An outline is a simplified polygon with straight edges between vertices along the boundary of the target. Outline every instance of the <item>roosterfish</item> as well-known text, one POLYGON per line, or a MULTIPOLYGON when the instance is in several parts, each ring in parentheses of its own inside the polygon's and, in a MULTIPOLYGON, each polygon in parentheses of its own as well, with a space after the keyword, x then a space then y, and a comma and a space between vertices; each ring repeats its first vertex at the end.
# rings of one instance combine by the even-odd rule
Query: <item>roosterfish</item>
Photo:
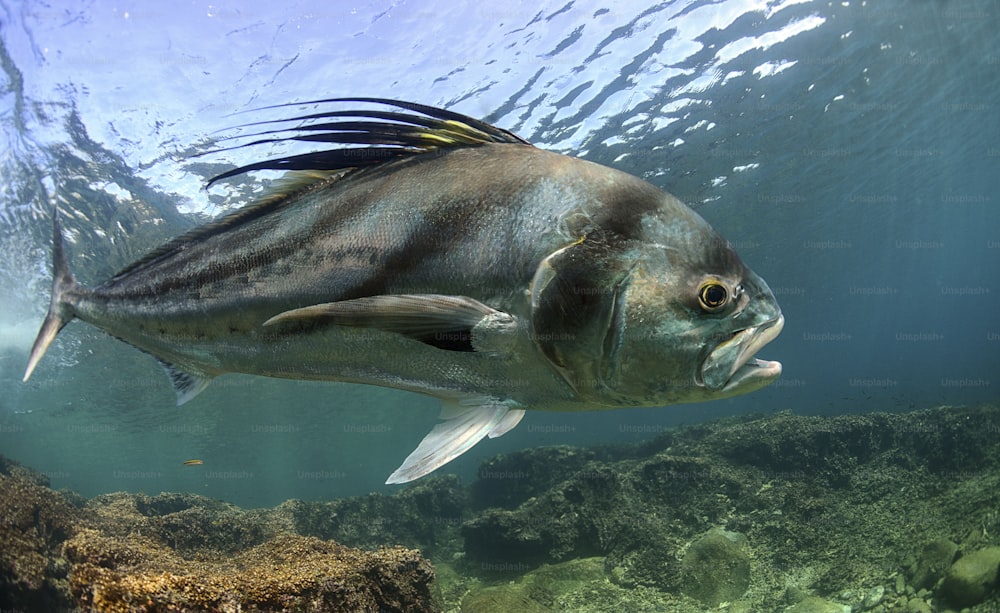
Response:
POLYGON ((513 133, 453 111, 385 98, 333 98, 302 103, 316 111, 276 121, 246 146, 285 141, 318 143, 316 150, 241 166, 211 179, 208 184, 259 169, 289 171, 257 201, 163 245, 98 285, 85 287, 71 274, 57 211, 53 213, 53 278, 50 306, 28 359, 26 382, 60 330, 73 319, 83 320, 155 358, 166 370, 180 405, 191 400, 218 376, 228 373, 377 385, 430 395, 443 401, 441 420, 386 482, 406 483, 434 471, 487 437, 497 437, 515 428, 527 410, 576 411, 662 406, 731 397, 763 388, 780 377, 781 364, 754 356, 782 330, 784 318, 770 288, 702 217, 674 196, 635 176, 592 162, 538 148, 513 133))

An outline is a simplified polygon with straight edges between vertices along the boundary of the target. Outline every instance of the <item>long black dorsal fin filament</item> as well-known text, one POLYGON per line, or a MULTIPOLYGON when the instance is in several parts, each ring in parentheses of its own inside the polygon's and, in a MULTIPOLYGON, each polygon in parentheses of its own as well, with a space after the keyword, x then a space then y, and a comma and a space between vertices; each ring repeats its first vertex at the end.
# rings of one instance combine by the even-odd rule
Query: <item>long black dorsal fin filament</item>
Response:
POLYGON ((327 143, 362 146, 336 148, 276 158, 242 166, 213 177, 207 184, 255 170, 282 170, 337 171, 360 168, 443 148, 471 146, 488 143, 531 144, 515 134, 471 117, 431 106, 383 98, 362 97, 358 98, 334 98, 264 107, 260 110, 283 107, 335 103, 366 103, 387 105, 406 111, 342 110, 310 113, 282 119, 250 123, 238 127, 264 126, 296 122, 295 127, 280 127, 231 138, 256 138, 251 142, 219 150, 223 151, 262 144, 293 141, 327 143))
POLYGON ((280 119, 249 123, 236 127, 268 126, 295 123, 294 127, 282 127, 229 137, 223 140, 254 138, 251 142, 206 152, 200 155, 270 143, 293 141, 328 143, 357 146, 316 151, 258 162, 239 167, 216 176, 208 181, 209 186, 220 180, 255 170, 270 169, 292 171, 251 204, 168 242, 117 273, 111 282, 168 257, 191 242, 260 217, 288 203, 290 196, 296 192, 347 176, 350 171, 444 148, 465 147, 490 143, 531 144, 510 132, 465 115, 425 105, 382 98, 333 98, 263 107, 259 110, 339 103, 381 104, 403 110, 363 110, 351 109, 316 112, 280 119))

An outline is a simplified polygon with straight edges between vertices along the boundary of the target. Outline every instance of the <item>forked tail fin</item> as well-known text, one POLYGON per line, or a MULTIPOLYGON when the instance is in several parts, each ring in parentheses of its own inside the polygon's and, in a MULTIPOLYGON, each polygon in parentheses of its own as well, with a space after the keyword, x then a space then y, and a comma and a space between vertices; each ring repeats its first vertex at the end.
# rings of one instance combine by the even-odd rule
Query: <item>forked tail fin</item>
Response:
POLYGON ((75 279, 69 270, 64 248, 61 228, 58 217, 58 208, 53 213, 53 242, 52 246, 53 280, 49 310, 32 347, 23 380, 27 381, 44 354, 61 329, 75 317, 71 300, 72 292, 78 287, 75 279))

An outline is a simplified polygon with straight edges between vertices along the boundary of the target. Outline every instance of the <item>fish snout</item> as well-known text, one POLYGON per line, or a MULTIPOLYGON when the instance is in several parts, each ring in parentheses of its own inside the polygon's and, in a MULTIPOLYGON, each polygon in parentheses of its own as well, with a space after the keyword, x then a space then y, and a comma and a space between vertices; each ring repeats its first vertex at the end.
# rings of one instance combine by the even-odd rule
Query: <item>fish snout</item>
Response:
POLYGON ((734 333, 731 338, 719 344, 704 360, 698 382, 706 388, 728 396, 745 393, 759 389, 771 383, 780 376, 782 369, 780 362, 757 359, 754 354, 779 335, 784 325, 784 317, 779 313, 776 317, 756 326, 745 328, 734 333))

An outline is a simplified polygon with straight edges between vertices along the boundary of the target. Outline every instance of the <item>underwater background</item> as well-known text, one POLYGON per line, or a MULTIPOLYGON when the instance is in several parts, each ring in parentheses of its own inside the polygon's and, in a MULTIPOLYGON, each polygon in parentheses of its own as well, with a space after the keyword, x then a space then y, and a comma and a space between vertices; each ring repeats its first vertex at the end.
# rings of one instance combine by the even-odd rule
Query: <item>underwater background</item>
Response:
POLYGON ((273 506, 289 498, 317 501, 402 488, 382 483, 438 420, 437 400, 375 387, 226 375, 181 409, 155 360, 81 322, 62 332, 28 384, 21 383, 28 350, 47 307, 50 283, 51 210, 60 203, 72 270, 83 284, 96 284, 172 236, 251 201, 276 175, 261 173, 204 190, 205 179, 253 157, 273 157, 286 149, 192 157, 219 145, 217 131, 247 121, 239 112, 275 104, 335 96, 382 96, 441 106, 492 122, 544 147, 637 174, 689 203, 733 244, 746 263, 770 284, 786 317, 785 330, 761 355, 785 365, 777 384, 747 396, 706 404, 579 414, 532 412, 506 437, 488 440, 437 472, 472 480, 484 458, 524 448, 645 441, 675 426, 753 412, 832 416, 997 402, 1000 379, 1000 70, 1000 6, 992 0, 954 2, 870 1, 513 2, 490 3, 373 2, 189 3, 170 7, 99 0, 85 3, 0 2, 0 453, 46 474, 55 488, 69 488, 89 497, 113 491, 195 493, 249 507, 273 506))

